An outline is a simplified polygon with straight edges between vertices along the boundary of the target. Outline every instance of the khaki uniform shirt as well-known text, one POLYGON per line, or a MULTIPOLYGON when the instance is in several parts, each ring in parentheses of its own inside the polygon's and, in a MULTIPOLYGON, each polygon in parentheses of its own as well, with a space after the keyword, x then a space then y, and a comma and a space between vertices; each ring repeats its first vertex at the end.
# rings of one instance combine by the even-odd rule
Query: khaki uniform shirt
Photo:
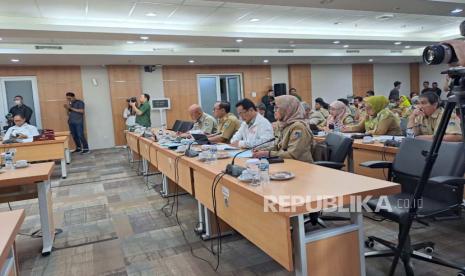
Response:
POLYGON ((216 132, 217 128, 217 122, 214 117, 206 113, 202 113, 204 114, 195 122, 193 127, 192 130, 200 130, 204 132, 206 134, 211 134, 216 132))
MULTIPOLYGON (((441 107, 428 117, 423 115, 417 116, 415 119, 415 123, 414 128, 415 135, 434 135, 439 126, 440 121, 445 110, 441 107)), ((454 112, 450 120, 446 130, 446 134, 450 135, 455 134, 461 135, 461 130, 460 123, 454 112)))
POLYGON ((228 143, 233 136, 238 130, 240 126, 240 122, 234 114, 230 113, 225 116, 219 120, 218 129, 218 134, 228 143))
POLYGON ((293 159, 311 163, 313 162, 312 151, 313 140, 313 136, 304 122, 295 122, 278 132, 277 131, 278 139, 275 143, 275 145, 266 149, 270 151, 270 157, 274 157, 278 156, 284 159, 293 159))
POLYGON ((363 120, 360 121, 358 125, 356 125, 349 127, 349 131, 358 132, 363 132, 368 133, 374 135, 388 135, 399 136, 403 134, 400 127, 400 121, 399 117, 390 111, 389 109, 385 108, 378 113, 376 117, 363 120))
POLYGON ((324 126, 326 123, 326 118, 321 111, 317 110, 313 110, 311 114, 310 114, 308 119, 307 120, 309 124, 313 124, 318 126, 319 125, 323 124, 324 126))

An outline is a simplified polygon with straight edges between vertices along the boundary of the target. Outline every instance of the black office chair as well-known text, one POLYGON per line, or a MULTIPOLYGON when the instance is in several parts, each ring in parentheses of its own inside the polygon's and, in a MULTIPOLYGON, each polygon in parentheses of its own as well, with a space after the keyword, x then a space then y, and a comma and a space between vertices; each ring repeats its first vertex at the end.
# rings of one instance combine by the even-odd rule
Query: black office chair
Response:
POLYGON ((349 164, 349 171, 353 173, 353 168, 351 168, 352 156, 352 149, 353 139, 346 137, 340 133, 328 133, 325 139, 324 143, 328 150, 328 156, 327 160, 315 160, 314 164, 326 167, 340 170, 345 166, 344 162, 347 157, 349 164))
MULTIPOLYGON (((463 203, 463 192, 465 181, 463 177, 465 170, 465 143, 450 143, 442 142, 437 159, 431 173, 431 177, 422 194, 420 189, 416 190, 425 164, 425 156, 431 146, 432 142, 423 140, 406 138, 402 143, 399 150, 393 162, 385 161, 371 161, 360 164, 361 166, 377 169, 388 169, 388 176, 390 180, 401 184, 401 193, 387 196, 383 200, 377 199, 370 200, 367 204, 372 210, 379 208, 377 214, 387 219, 397 222, 399 226, 399 237, 410 218, 409 207, 414 197, 421 198, 418 205, 418 210, 412 219, 432 218, 441 214, 459 211, 463 203), (387 201, 392 209, 386 208, 387 201)), ((459 275, 465 275, 465 266, 454 263, 435 256, 430 256, 417 251, 425 249, 427 253, 432 253, 434 249, 434 242, 425 242, 411 245, 409 236, 402 250, 401 258, 407 275, 413 275, 413 270, 411 262, 412 258, 460 270, 459 275)), ((389 248, 388 250, 366 252, 365 257, 381 257, 394 256, 397 249, 397 244, 370 235, 366 242, 366 247, 373 248, 375 241, 389 248)))
MULTIPOLYGON (((314 161, 314 164, 330 168, 341 170, 345 165, 345 160, 348 159, 348 171, 353 173, 352 158, 352 147, 353 141, 351 138, 347 137, 340 133, 328 133, 323 143, 323 147, 326 147, 327 153, 327 160, 318 160, 314 161)), ((346 221, 351 219, 346 217, 322 215, 322 212, 318 212, 309 214, 309 219, 304 223, 310 223, 313 225, 317 224, 325 228, 328 228, 324 221, 346 221)))

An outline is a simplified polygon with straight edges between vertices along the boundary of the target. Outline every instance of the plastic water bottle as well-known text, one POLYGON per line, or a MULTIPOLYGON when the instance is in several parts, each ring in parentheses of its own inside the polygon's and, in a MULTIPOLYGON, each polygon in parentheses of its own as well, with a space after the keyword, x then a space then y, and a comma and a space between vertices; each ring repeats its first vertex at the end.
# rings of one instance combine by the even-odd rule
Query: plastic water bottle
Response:
POLYGON ((415 136, 414 130, 411 128, 407 128, 406 131, 406 137, 410 138, 414 138, 415 136))
POLYGON ((8 169, 13 169, 15 168, 14 163, 14 156, 16 151, 15 149, 11 149, 4 153, 5 168, 8 169))
POLYGON ((270 179, 269 174, 269 162, 266 158, 262 158, 259 163, 260 175, 260 180, 261 184, 265 185, 269 183, 270 179))
POLYGON ((248 174, 250 175, 251 181, 250 185, 253 186, 259 186, 260 184, 260 174, 259 165, 260 161, 257 159, 250 159, 246 161, 246 165, 248 174))
POLYGON ((211 163, 217 160, 217 149, 216 145, 210 145, 209 148, 209 162, 211 163))

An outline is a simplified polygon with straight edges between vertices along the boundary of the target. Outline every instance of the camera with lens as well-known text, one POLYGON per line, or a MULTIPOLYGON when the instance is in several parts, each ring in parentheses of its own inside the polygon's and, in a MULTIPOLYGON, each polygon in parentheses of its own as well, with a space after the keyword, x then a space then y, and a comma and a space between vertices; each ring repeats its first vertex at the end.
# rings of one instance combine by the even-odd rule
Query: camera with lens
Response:
POLYGON ((128 104, 129 103, 133 103, 137 102, 137 101, 136 97, 131 97, 127 99, 128 104))
MULTIPOLYGON (((444 41, 437 44, 428 46, 424 49, 423 54, 423 60, 426 64, 431 65, 444 64, 448 64, 452 66, 465 66, 465 42, 461 40, 450 40, 448 41, 444 41)), ((462 36, 465 36, 465 21, 460 24, 460 32, 462 36)))

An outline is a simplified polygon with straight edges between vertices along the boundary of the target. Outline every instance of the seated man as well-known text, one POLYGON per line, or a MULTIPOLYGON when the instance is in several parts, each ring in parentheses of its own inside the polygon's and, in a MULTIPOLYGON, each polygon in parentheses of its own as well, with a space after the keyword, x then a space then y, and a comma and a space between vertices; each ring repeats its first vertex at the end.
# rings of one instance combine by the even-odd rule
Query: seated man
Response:
POLYGON ((228 143, 234 134, 236 133, 240 126, 240 122, 234 114, 230 113, 230 103, 222 101, 215 103, 213 111, 215 116, 219 122, 218 129, 217 133, 213 134, 209 136, 209 141, 214 142, 228 143))
MULTIPOLYGON (((409 117, 407 128, 413 130, 413 133, 421 139, 427 139, 431 140, 439 126, 444 110, 439 104, 440 99, 436 93, 430 91, 422 94, 419 97, 418 105, 409 117)), ((444 136, 443 141, 457 142, 462 141, 460 122, 455 114, 452 114, 444 136)))
POLYGON ((236 104, 237 111, 239 115, 243 121, 239 129, 236 133, 231 140, 231 145, 236 147, 247 148, 251 148, 273 138, 274 137, 272 125, 268 120, 258 113, 255 104, 250 100, 245 98, 240 101, 236 104))
POLYGON ((217 123, 215 119, 210 115, 208 114, 203 112, 202 108, 198 105, 194 104, 189 107, 189 112, 190 116, 194 122, 194 125, 191 131, 202 131, 205 135, 216 133, 217 127, 217 123))
POLYGON ((33 136, 35 136, 39 135, 38 131, 36 127, 27 123, 26 124, 26 119, 24 115, 22 114, 18 114, 13 117, 13 120, 15 124, 15 125, 9 128, 5 135, 3 139, 5 140, 9 140, 10 139, 15 138, 17 142, 23 143, 28 142, 32 142, 33 140, 33 136))

